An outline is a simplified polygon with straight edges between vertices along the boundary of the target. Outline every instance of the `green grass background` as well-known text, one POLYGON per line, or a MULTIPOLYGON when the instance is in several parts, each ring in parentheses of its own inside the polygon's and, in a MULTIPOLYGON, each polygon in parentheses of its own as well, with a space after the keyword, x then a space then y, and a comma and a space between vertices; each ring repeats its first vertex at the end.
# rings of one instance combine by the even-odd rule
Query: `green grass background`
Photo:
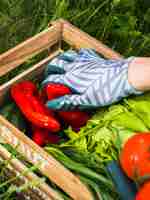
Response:
POLYGON ((112 48, 120 52, 125 56, 135 55, 140 56, 148 56, 150 48, 150 0, 0 0, 0 54, 19 43, 29 37, 39 32, 45 28, 50 20, 54 20, 61 17, 67 19, 82 29, 98 39, 104 42, 112 48))
MULTIPOLYGON (((48 24, 51 20, 55 20, 61 17, 68 20, 72 23, 91 35, 102 41, 110 47, 124 55, 125 57, 134 56, 149 56, 150 48, 150 0, 0 0, 0 54, 15 46, 16 45, 46 28, 48 24)), ((6 82, 32 65, 41 57, 37 57, 32 59, 6 75, 0 78, 0 84, 6 82)))

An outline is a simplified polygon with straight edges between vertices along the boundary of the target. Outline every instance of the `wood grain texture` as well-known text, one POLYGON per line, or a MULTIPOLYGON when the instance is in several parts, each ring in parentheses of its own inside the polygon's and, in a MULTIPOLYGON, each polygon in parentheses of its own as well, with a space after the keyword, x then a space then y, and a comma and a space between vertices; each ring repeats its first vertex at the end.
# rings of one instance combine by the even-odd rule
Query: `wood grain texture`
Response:
POLYGON ((72 46, 77 49, 84 48, 90 48, 95 49, 98 53, 102 54, 105 58, 112 59, 121 59, 122 57, 120 54, 112 50, 112 49, 105 45, 101 42, 92 37, 86 33, 82 31, 78 28, 72 25, 68 22, 62 19, 61 18, 60 22, 63 23, 63 30, 62 34, 63 40, 72 46))
POLYGON ((28 59, 36 55, 46 49, 47 49, 58 42, 60 38, 61 31, 60 30, 61 25, 58 23, 54 25, 40 33, 33 37, 20 44, 4 53, 0 55, 0 77, 7 73, 18 66, 24 62, 28 59))
POLYGON ((5 98, 5 96, 9 91, 10 88, 12 84, 16 84, 15 83, 24 79, 24 80, 31 79, 34 77, 38 77, 43 71, 45 66, 50 60, 58 55, 61 51, 62 50, 58 50, 52 53, 47 57, 36 64, 23 72, 12 79, 6 83, 0 86, 0 104, 1 106, 5 98))
POLYGON ((17 148, 20 153, 27 158, 28 161, 35 165, 39 166, 39 170, 58 186, 61 188, 75 200, 89 200, 93 199, 91 194, 87 188, 79 179, 79 178, 74 175, 50 155, 43 150, 42 148, 37 145, 29 138, 11 124, 5 119, 1 116, 0 117, 0 135, 4 140, 6 142, 10 144, 14 147, 18 146, 17 148))
POLYGON ((63 200, 63 198, 53 189, 45 183, 44 182, 40 183, 40 178, 34 173, 28 170, 27 167, 20 161, 16 158, 12 158, 12 156, 1 144, 0 146, 0 156, 3 157, 4 160, 10 160, 9 165, 11 165, 15 171, 19 173, 19 174, 23 174, 21 173, 29 171, 27 172, 29 173, 25 173, 22 176, 28 181, 33 181, 33 180, 38 182, 41 184, 39 184, 38 188, 41 190, 41 194, 42 192, 45 193, 40 195, 43 195, 43 199, 48 200, 63 200))

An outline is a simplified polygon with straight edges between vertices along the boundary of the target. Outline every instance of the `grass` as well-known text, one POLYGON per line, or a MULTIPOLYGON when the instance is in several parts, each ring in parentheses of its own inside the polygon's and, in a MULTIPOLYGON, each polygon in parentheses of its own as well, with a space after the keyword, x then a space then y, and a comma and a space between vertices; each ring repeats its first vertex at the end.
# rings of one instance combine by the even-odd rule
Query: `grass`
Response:
MULTIPOLYGON (((0 53, 2 53, 13 47, 21 42, 46 28, 48 24, 51 20, 55 20, 61 17, 66 19, 91 35, 102 41, 113 49, 121 53, 126 57, 133 56, 149 56, 150 46, 150 4, 148 0, 81 0, 77 1, 71 0, 23 0, 1 0, 0 3, 0 53)), ((19 67, 19 69, 15 70, 11 73, 9 73, 4 77, 0 79, 0 84, 8 81, 15 75, 29 66, 19 67)))
POLYGON ((61 17, 67 19, 85 31, 104 42, 114 49, 126 56, 137 55, 137 56, 148 55, 150 48, 150 36, 149 32, 150 28, 150 9, 147 0, 85 0, 81 0, 77 1, 71 0, 24 0, 1 0, 0 5, 0 51, 1 53, 14 46, 29 37, 39 32, 45 28, 50 20, 54 20, 61 17))
MULTIPOLYGON (((150 4, 148 0, 81 0, 77 1, 71 0, 23 0, 1 0, 0 3, 0 53, 2 53, 13 47, 26 39, 45 29, 51 20, 55 20, 61 17, 66 19, 86 32, 107 44, 108 46, 124 55, 125 57, 134 56, 149 56, 150 46, 150 4)), ((8 74, 4 77, 0 79, 0 84, 5 82, 31 65, 26 64, 8 74)))

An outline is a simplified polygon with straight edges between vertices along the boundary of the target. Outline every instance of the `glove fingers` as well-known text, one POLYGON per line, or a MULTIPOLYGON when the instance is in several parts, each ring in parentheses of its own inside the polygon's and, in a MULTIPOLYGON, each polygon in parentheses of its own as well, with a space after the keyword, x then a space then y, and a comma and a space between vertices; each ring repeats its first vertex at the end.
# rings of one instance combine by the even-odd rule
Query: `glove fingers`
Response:
POLYGON ((69 79, 67 78, 69 77, 64 74, 59 75, 61 74, 56 74, 54 75, 50 75, 42 82, 42 86, 44 86, 48 84, 49 83, 55 83, 62 84, 68 87, 73 91, 71 92, 77 93, 77 94, 81 92, 79 90, 78 92, 78 87, 80 87, 80 84, 76 84, 76 83, 69 79))
POLYGON ((85 55, 86 57, 86 55, 90 57, 100 58, 100 56, 93 50, 95 49, 85 48, 81 48, 79 52, 79 55, 85 55))
POLYGON ((81 68, 85 67, 84 62, 89 62, 91 60, 95 60, 100 62, 104 62, 104 59, 102 58, 97 54, 96 54, 94 50, 90 49, 86 49, 82 48, 78 53, 75 51, 70 50, 63 53, 57 57, 52 60, 47 66, 45 70, 45 76, 47 76, 51 74, 65 74, 63 73, 67 72, 71 70, 74 70, 80 66, 80 69, 81 68), (80 65, 79 64, 80 62, 80 65))
POLYGON ((63 53, 57 57, 52 60, 47 66, 45 70, 45 76, 47 76, 51 74, 62 74, 70 70, 70 68, 72 68, 69 64, 74 61, 77 56, 77 53, 74 51, 70 51, 72 50, 68 51, 64 53, 63 53))
POLYGON ((83 57, 88 59, 91 58, 101 58, 93 49, 87 48, 81 48, 78 53, 76 51, 70 50, 63 53, 59 56, 59 59, 63 59, 63 60, 68 62, 72 62, 76 60, 80 59, 80 57, 83 57))
POLYGON ((105 60, 92 49, 89 49, 81 48, 78 55, 79 59, 79 60, 84 61, 88 61, 92 59, 92 60, 95 59, 93 60, 97 59, 96 60, 98 59, 99 61, 103 61, 105 60))
MULTIPOLYGON (((97 54, 96 54, 94 50, 90 49, 88 49, 82 48, 78 53, 75 51, 70 50, 65 52, 61 54, 57 57, 52 60, 47 66, 45 70, 45 76, 47 76, 51 74, 62 74, 78 67, 78 62, 86 62, 94 59, 101 61, 105 60, 102 58, 97 54), (75 64, 72 62, 76 61, 75 64)), ((81 66, 82 68, 82 65, 81 66)))
POLYGON ((49 109, 58 110, 66 110, 64 111, 76 109, 83 110, 87 110, 96 108, 98 107, 91 104, 88 101, 83 95, 65 95, 65 96, 58 98, 54 100, 48 101, 46 104, 46 105, 49 109))
POLYGON ((65 84, 64 81, 64 73, 63 75, 57 74, 55 75, 49 75, 42 83, 43 86, 48 84, 49 83, 54 83, 65 84))
POLYGON ((44 71, 45 77, 46 77, 51 74, 64 74, 65 72, 65 67, 68 63, 69 62, 59 59, 59 57, 55 58, 46 66, 45 73, 44 71))
POLYGON ((78 53, 77 52, 72 50, 69 50, 63 53, 59 56, 59 59, 61 59, 68 62, 73 62, 76 58, 78 55, 78 53))
POLYGON ((65 111, 74 109, 74 107, 69 99, 67 100, 66 101, 65 96, 58 98, 47 102, 46 105, 49 109, 56 110, 64 110, 65 111))

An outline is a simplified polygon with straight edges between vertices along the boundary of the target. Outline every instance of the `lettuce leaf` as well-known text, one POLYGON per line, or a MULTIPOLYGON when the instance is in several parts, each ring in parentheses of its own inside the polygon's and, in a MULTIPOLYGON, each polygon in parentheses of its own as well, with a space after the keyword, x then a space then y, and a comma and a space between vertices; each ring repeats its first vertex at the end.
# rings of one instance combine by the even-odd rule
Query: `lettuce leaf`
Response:
POLYGON ((144 132, 149 131, 150 125, 150 94, 147 94, 136 97, 125 99, 121 103, 107 107, 98 110, 87 123, 86 126, 82 127, 79 132, 75 132, 69 127, 65 132, 69 139, 68 141, 60 145, 60 147, 66 147, 75 148, 81 151, 86 152, 92 156, 93 153, 99 158, 100 162, 107 162, 111 160, 117 160, 118 155, 125 142, 132 136, 138 132, 144 132))

